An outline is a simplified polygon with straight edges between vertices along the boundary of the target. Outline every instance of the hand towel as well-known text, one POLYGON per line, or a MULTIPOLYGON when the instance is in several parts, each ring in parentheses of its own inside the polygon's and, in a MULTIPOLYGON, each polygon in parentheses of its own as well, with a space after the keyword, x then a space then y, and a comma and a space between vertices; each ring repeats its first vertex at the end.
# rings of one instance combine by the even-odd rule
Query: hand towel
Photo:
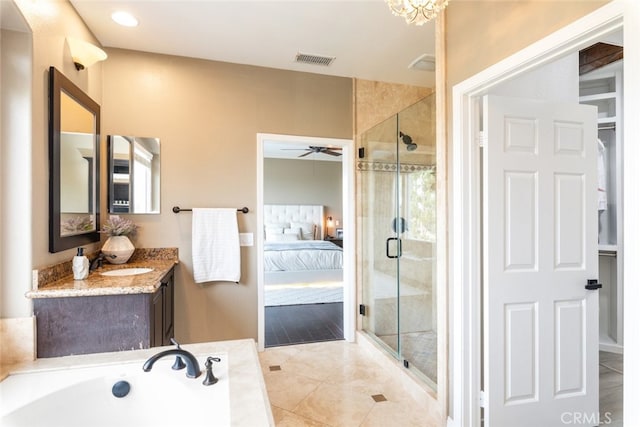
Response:
POLYGON ((192 224, 192 252, 194 283, 200 283, 214 281, 226 281, 239 282, 241 273, 241 265, 239 235, 236 209, 226 208, 194 208, 192 224))

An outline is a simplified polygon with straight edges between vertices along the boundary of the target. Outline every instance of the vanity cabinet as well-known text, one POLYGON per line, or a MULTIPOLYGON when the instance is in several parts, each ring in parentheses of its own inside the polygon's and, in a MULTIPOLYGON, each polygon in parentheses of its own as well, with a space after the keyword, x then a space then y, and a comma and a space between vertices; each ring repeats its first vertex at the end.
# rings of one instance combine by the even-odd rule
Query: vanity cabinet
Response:
POLYGON ((153 296, 151 304, 152 319, 150 321, 151 331, 150 335, 151 339, 150 346, 152 347, 170 345, 174 329, 173 323, 174 319, 174 274, 172 269, 162 280, 160 287, 153 296))
POLYGON ((174 271, 172 267, 160 281, 160 286, 152 293, 43 298, 34 298, 34 313, 36 317, 37 337, 37 358, 43 358, 70 355, 141 349, 170 344, 174 329, 174 271))

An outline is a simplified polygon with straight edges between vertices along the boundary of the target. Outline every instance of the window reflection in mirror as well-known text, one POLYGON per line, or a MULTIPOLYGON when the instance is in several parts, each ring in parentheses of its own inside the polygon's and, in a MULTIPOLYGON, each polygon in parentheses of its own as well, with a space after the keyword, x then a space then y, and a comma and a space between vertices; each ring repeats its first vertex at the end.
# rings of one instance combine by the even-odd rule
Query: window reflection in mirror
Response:
POLYGON ((94 114, 78 103, 66 93, 62 91, 60 95, 61 108, 60 157, 60 236, 67 236, 80 234, 96 230, 95 217, 96 208, 94 195, 95 187, 95 127, 94 114))
POLYGON ((117 135, 109 135, 108 140, 109 162, 109 213, 138 213, 145 214, 160 213, 160 138, 140 137, 117 135))

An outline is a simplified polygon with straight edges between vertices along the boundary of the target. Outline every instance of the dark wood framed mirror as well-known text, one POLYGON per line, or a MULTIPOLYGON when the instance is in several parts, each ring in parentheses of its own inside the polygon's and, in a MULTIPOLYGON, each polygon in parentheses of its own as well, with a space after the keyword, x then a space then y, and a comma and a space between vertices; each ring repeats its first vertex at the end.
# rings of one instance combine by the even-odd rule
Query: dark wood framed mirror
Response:
POLYGON ((56 252, 90 243, 100 241, 99 222, 100 118, 100 106, 54 67, 50 67, 49 72, 49 232, 49 252, 56 252))

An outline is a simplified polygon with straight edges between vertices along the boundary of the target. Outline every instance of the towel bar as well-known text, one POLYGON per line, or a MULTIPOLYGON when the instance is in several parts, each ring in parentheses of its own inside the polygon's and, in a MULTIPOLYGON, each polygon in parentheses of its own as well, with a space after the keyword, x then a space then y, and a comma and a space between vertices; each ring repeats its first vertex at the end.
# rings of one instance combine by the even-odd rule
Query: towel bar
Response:
MULTIPOLYGON (((184 211, 192 211, 192 209, 188 208, 181 208, 177 206, 175 206, 171 209, 174 213, 178 213, 184 211)), ((238 208, 237 211, 240 212, 245 213, 245 214, 249 212, 249 208, 245 207, 241 208, 238 208)))

